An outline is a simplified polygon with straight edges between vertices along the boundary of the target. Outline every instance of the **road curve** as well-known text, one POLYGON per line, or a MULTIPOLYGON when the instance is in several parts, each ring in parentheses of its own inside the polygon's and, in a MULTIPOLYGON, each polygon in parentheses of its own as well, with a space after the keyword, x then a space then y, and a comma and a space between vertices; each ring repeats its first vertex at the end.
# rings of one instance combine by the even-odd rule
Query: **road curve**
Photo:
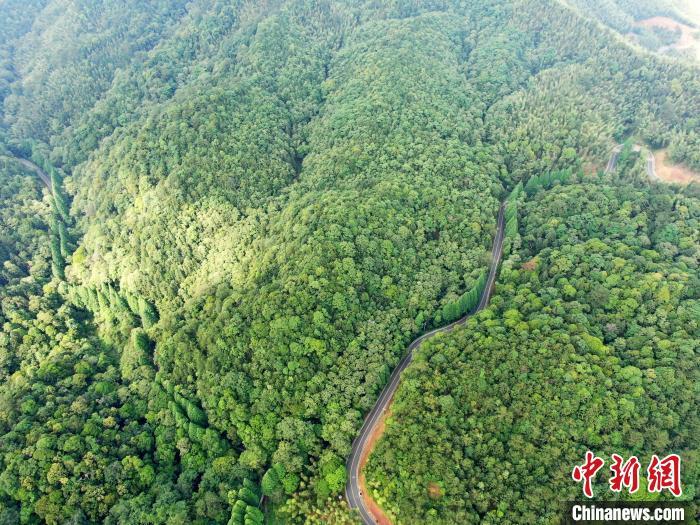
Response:
POLYGON ((10 159, 20 163, 27 168, 35 172, 44 184, 49 191, 49 192, 53 193, 50 177, 48 175, 45 171, 33 162, 23 158, 19 157, 7 157, 3 156, 3 158, 10 159))
MULTIPOLYGON (((661 180, 656 171, 656 161, 653 152, 649 152, 647 159, 647 163, 646 168, 648 177, 651 181, 658 182, 661 180)), ((605 170, 606 175, 615 171, 620 154, 622 150, 622 145, 618 145, 612 150, 611 155, 605 170)), ((640 146, 636 146, 637 148, 641 148, 640 146)))
MULTIPOLYGON (((456 327, 464 323, 472 314, 468 314, 462 318, 444 327, 433 330, 424 334, 415 340, 409 345, 407 353, 392 373, 388 382, 372 410, 368 413, 358 436, 353 443, 350 455, 346 464, 348 475, 345 491, 346 499, 351 509, 357 509, 365 525, 373 525, 377 522, 365 504, 362 495, 360 487, 360 474, 361 460, 366 450, 369 440, 382 416, 390 404, 400 382, 402 372, 411 364, 415 350, 427 340, 440 333, 449 333, 456 327)), ((504 215, 505 203, 501 203, 497 221, 497 229, 493 244, 491 265, 487 281, 479 303, 474 313, 478 312, 487 306, 493 290, 502 253, 504 236, 504 215)))

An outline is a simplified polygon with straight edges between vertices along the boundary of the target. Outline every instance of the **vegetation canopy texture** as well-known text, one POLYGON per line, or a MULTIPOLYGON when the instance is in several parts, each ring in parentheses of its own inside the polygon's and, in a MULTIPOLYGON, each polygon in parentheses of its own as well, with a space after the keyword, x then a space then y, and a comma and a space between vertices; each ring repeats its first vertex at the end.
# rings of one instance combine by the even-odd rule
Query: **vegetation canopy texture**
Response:
POLYGON ((344 0, 0 0, 0 409, 0 524, 349 524, 357 521, 342 500, 350 445, 410 341, 473 310, 485 285, 499 204, 506 200, 505 257, 491 306, 458 330, 423 346, 399 389, 386 433, 369 460, 366 474, 373 496, 396 523, 557 523, 558 501, 578 491, 568 472, 588 448, 604 453, 683 455, 684 498, 698 501, 699 369, 698 186, 666 187, 647 181, 646 157, 629 146, 668 147, 670 159, 700 170, 700 69, 683 57, 654 54, 654 42, 670 43, 674 35, 658 33, 645 49, 621 38, 638 19, 662 15, 693 25, 675 2, 611 0, 344 0), (627 140, 614 173, 602 174, 611 148, 627 140))

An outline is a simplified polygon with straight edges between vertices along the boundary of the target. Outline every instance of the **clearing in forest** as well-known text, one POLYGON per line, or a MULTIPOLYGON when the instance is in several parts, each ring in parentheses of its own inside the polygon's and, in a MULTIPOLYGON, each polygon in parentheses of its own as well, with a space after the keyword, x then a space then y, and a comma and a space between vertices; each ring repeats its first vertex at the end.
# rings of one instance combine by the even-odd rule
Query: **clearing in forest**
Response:
POLYGON ((695 172, 685 165, 679 164, 673 164, 669 158, 667 149, 654 152, 656 160, 656 173, 661 180, 668 183, 687 184, 694 182, 700 182, 700 173, 695 172))
POLYGON ((657 16, 636 22, 635 25, 648 28, 657 27, 673 31, 680 30, 681 36, 679 40, 667 48, 672 48, 678 50, 686 50, 694 48, 699 59, 700 57, 700 42, 696 39, 695 34, 699 31, 697 29, 667 17, 657 16))

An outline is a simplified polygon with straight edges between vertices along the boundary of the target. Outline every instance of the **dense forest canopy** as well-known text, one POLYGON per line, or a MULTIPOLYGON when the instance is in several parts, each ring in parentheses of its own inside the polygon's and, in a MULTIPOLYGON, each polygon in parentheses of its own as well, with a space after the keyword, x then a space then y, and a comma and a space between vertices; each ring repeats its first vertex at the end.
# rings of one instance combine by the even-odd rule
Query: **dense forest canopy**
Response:
POLYGON ((524 187, 509 214, 507 257, 492 308, 461 330, 428 346, 397 396, 395 420, 373 456, 368 475, 383 505, 399 523, 500 520, 496 502, 521 501, 514 484, 535 484, 523 472, 544 452, 552 468, 528 500, 508 506, 519 523, 549 512, 550 495, 571 492, 562 472, 589 444, 642 453, 673 447, 684 454, 687 495, 698 485, 697 433, 698 213, 698 189, 651 187, 631 142, 668 148, 673 158, 700 169, 700 69, 690 62, 641 51, 619 37, 628 25, 646 16, 674 16, 690 24, 677 3, 575 0, 256 1, 0 0, 0 291, 0 523, 353 523, 341 498, 346 479, 345 460, 364 417, 414 336, 453 319, 456 304, 483 286, 500 200, 524 187), (522 454, 507 483, 497 483, 490 462, 503 459, 505 443, 522 454), (613 145, 628 141, 615 176, 601 173, 613 145), (594 432, 575 423, 585 400, 585 414, 600 423, 594 432), (439 483, 442 500, 428 500, 422 483, 439 483), (553 427, 570 429, 568 440, 555 449, 553 427), (44 171, 45 184, 22 158, 44 171), (527 442, 534 429, 550 437, 527 442), (565 405, 555 419, 542 416, 565 405), (661 392, 655 377, 669 378, 661 392), (477 428, 482 441, 467 442, 477 428))
MULTIPOLYGON (((700 316, 698 260, 700 205, 697 195, 660 188, 631 187, 616 180, 609 184, 585 182, 560 186, 536 194, 521 205, 518 247, 504 263, 497 292, 489 309, 470 320, 464 330, 426 345, 404 378, 386 434, 373 455, 368 470, 369 484, 397 523, 518 523, 550 522, 561 516, 561 501, 581 499, 581 487, 571 482, 571 470, 589 449, 608 459, 612 453, 648 461, 652 454, 676 452, 682 456, 684 500, 696 501, 700 476, 698 400, 700 316)), ((597 477, 596 498, 611 498, 605 475, 597 477)), ((635 499, 650 498, 645 488, 635 499)))

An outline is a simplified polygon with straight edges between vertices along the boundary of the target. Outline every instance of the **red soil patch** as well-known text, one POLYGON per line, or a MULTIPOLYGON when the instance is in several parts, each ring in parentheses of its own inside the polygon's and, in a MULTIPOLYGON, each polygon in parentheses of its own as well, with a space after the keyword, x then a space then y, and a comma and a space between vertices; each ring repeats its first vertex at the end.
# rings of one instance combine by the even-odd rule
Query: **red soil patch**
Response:
POLYGON ((673 164, 668 157, 666 149, 655 152, 656 164, 656 172, 659 178, 665 182, 685 185, 694 182, 700 182, 700 174, 683 165, 673 164))
POLYGON ((392 525, 391 521, 384 513, 380 506, 373 500, 367 487, 364 469, 370 455, 374 449, 376 444, 384 433, 386 425, 386 419, 392 414, 389 408, 382 416, 376 426, 369 440, 364 454, 362 455, 360 463, 360 478, 359 482, 363 500, 366 506, 372 515, 375 521, 379 525, 392 525))
POLYGON ((532 271, 536 269, 537 265, 537 260, 538 259, 534 258, 524 263, 521 268, 524 270, 528 271, 532 271))
POLYGON ((442 497, 442 490, 440 486, 436 483, 435 482, 431 482, 428 486, 428 493, 431 499, 438 499, 442 497))
POLYGON ((680 30, 681 32, 681 39, 670 47, 680 50, 689 49, 695 46, 697 42, 694 37, 694 33, 698 30, 697 29, 676 21, 670 18, 658 16, 637 22, 635 25, 642 27, 659 27, 673 31, 680 30))

